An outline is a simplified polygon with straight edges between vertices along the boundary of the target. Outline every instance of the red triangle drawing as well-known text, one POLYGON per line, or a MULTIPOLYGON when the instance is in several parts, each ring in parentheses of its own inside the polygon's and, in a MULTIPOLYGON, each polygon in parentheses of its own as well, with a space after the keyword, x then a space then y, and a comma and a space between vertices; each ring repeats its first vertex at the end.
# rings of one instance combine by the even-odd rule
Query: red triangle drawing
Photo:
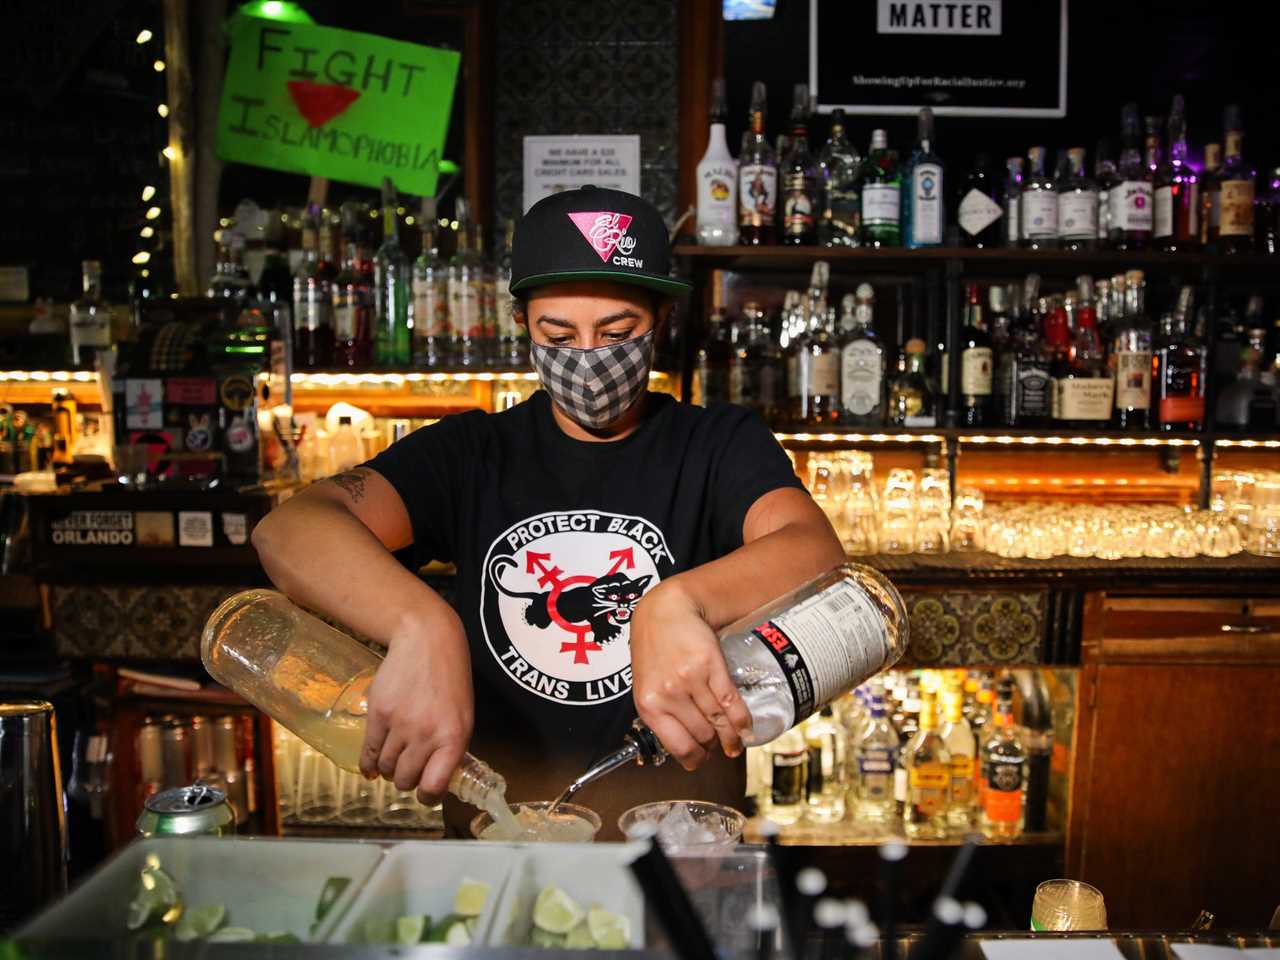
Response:
POLYGON ((287 85, 292 98, 299 111, 312 128, 319 128, 333 118, 343 113, 360 96, 360 92, 348 87, 336 84, 320 84, 309 81, 288 81, 287 85))

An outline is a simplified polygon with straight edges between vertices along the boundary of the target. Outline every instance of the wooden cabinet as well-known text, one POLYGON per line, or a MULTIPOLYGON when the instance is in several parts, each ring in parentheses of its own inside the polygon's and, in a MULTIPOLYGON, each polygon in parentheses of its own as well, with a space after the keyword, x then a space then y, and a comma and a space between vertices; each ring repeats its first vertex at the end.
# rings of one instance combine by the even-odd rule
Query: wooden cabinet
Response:
POLYGON ((1087 597, 1067 848, 1067 875, 1091 882, 1105 894, 1111 928, 1176 928, 1190 923, 1202 907, 1217 914, 1219 928, 1264 928, 1280 901, 1280 603, 1276 598, 1124 597, 1095 593, 1087 597))

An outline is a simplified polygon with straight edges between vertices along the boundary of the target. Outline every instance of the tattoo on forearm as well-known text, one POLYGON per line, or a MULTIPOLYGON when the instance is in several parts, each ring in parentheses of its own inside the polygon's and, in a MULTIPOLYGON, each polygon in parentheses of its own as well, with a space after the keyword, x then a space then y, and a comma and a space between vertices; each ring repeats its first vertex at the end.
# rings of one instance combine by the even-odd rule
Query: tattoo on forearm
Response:
POLYGON ((349 470, 332 476, 327 479, 341 487, 354 502, 358 502, 363 499, 365 492, 365 481, 364 470, 349 470))

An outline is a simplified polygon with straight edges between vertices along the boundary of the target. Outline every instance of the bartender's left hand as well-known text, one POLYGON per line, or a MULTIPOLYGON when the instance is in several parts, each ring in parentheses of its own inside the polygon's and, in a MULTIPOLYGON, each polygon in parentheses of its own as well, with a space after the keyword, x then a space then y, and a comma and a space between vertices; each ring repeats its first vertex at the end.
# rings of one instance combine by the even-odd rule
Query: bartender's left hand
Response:
POLYGON ((681 587, 676 577, 650 590, 637 606, 630 630, 634 698, 640 719, 656 734, 667 750, 686 770, 694 770, 703 763, 718 740, 726 755, 734 758, 743 752, 742 737, 751 730, 751 716, 729 675, 715 632, 703 618, 696 604, 681 587))

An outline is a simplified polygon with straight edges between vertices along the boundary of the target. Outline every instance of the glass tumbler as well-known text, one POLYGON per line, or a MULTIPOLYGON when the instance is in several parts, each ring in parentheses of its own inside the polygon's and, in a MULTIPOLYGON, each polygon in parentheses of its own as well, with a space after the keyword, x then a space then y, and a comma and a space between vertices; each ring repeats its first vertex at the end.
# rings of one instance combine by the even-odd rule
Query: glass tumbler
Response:
POLYGON ((296 799, 298 822, 319 824, 331 822, 338 813, 338 768, 327 757, 303 743, 299 759, 299 769, 296 799))

